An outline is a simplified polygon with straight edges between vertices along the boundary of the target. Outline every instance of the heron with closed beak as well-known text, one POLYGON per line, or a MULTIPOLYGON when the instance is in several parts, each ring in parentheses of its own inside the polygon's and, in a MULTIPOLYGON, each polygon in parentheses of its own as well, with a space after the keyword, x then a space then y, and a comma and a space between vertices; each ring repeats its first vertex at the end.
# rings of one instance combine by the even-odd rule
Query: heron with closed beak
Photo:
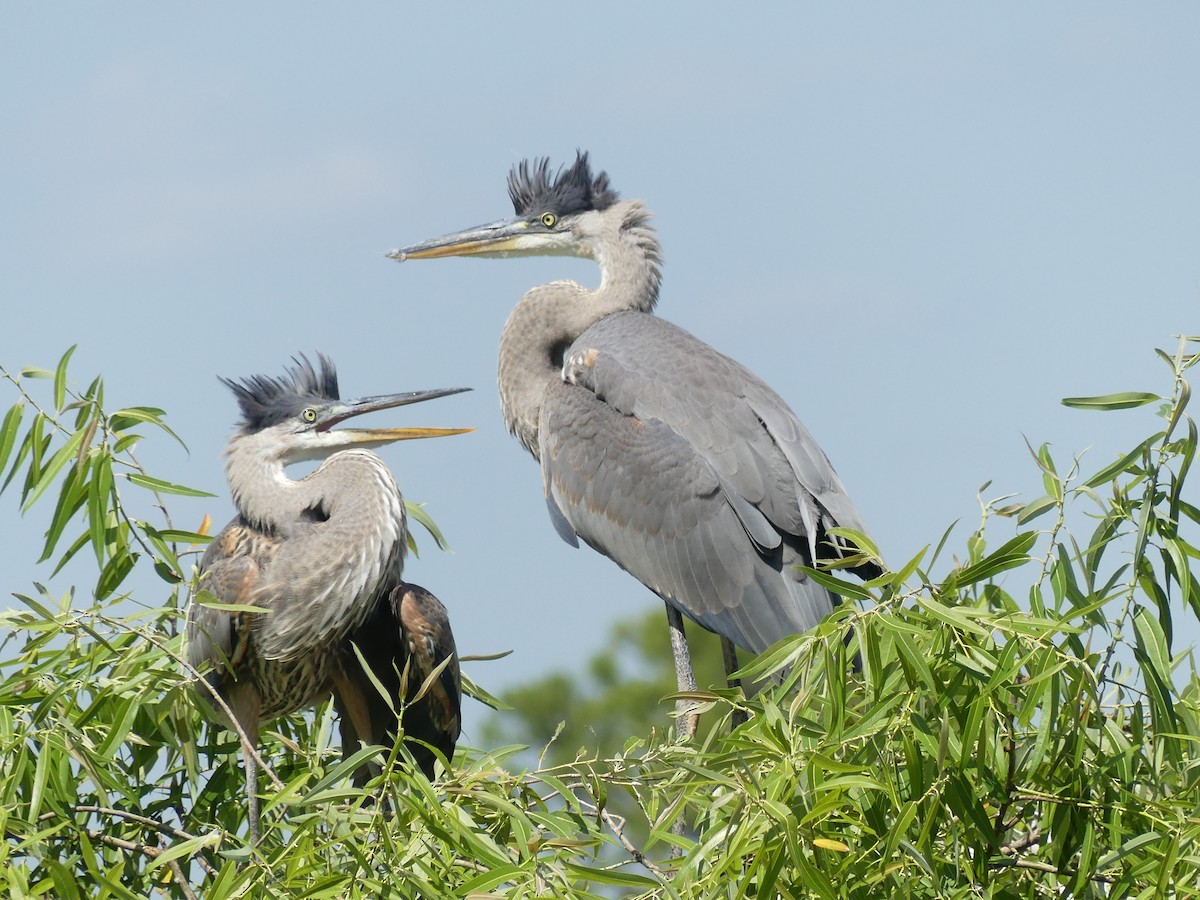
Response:
MULTIPOLYGON (((491 257, 566 255, 595 260, 602 276, 596 290, 565 280, 534 287, 518 301, 501 333, 497 379, 506 427, 540 463, 549 515, 562 538, 576 547, 580 539, 618 564, 666 602, 680 691, 695 689, 680 613, 723 637, 728 668, 737 666, 733 644, 757 654, 784 637, 809 630, 834 608, 836 597, 799 568, 844 556, 850 549, 830 532, 838 526, 866 533, 865 523, 822 449, 783 399, 749 370, 653 312, 660 296, 662 254, 643 201, 618 197, 604 171, 593 176, 586 153, 578 153, 573 164, 553 174, 546 159, 514 166, 507 183, 516 216, 404 247, 387 254, 398 261, 456 256, 491 257)), ((858 570, 865 575, 879 570, 867 561, 858 570)))

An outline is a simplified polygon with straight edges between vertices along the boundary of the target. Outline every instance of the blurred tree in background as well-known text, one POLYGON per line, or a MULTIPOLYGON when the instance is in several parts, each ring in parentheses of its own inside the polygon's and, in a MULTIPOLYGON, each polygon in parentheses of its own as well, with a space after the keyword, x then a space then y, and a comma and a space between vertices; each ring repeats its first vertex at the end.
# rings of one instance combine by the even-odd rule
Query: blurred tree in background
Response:
POLYGON ((1030 502, 983 502, 982 522, 957 553, 942 541, 865 585, 828 570, 810 573, 849 599, 813 632, 784 640, 746 667, 759 677, 783 673, 751 699, 721 686, 719 652, 702 649, 706 729, 690 744, 675 743, 661 695, 673 682, 657 609, 616 631, 614 655, 506 695, 515 707, 483 741, 518 741, 493 750, 460 747, 452 770, 431 784, 392 749, 382 774, 363 791, 350 782, 360 756, 343 763, 331 740, 330 706, 274 723, 264 733, 263 840, 248 847, 236 740, 204 724, 191 696, 180 628, 195 556, 208 538, 172 525, 168 500, 195 491, 152 476, 137 460, 139 441, 172 436, 161 409, 106 406, 101 379, 73 388, 66 354, 54 371, 0 372, 16 400, 0 420, 0 483, 22 508, 52 505, 43 560, 59 568, 71 557, 95 558, 95 582, 56 598, 42 588, 15 586, 0 645, 0 875, 12 897, 726 897, 1200 897, 1200 685, 1192 650, 1175 646, 1178 619, 1200 620, 1200 584, 1193 573, 1200 511, 1185 488, 1198 443, 1185 372, 1198 361, 1196 337, 1161 355, 1171 374, 1164 395, 1136 392, 1066 400, 1071 407, 1153 411, 1146 438, 1094 473, 1059 464, 1044 445, 1033 453, 1046 493, 1030 502), (158 576, 132 596, 130 574, 142 569, 158 576), (749 722, 731 729, 734 708, 749 712, 749 722))
MULTIPOLYGON (((577 671, 553 671, 498 696, 511 709, 488 717, 480 733, 480 743, 486 746, 515 743, 530 745, 548 763, 567 763, 581 754, 611 755, 620 751, 632 735, 642 735, 657 726, 660 730, 668 726, 675 704, 664 699, 674 690, 676 676, 664 610, 647 592, 650 609, 640 617, 618 622, 612 627, 606 650, 592 657, 577 671)), ((687 633, 699 687, 720 689, 726 683, 720 641, 716 635, 688 622, 687 633)), ((701 730, 713 727, 716 717, 701 717, 701 730)), ((631 580, 630 590, 644 590, 631 580)))

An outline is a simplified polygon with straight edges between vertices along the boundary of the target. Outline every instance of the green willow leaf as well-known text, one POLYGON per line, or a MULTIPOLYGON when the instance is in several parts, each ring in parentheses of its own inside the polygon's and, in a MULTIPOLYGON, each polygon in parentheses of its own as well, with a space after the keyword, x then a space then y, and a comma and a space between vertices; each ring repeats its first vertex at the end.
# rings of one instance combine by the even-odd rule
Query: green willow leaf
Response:
POLYGON ((1098 396, 1063 398, 1061 402, 1066 406, 1079 409, 1115 410, 1134 408, 1162 400, 1161 396, 1146 392, 1121 392, 1098 396))
POLYGON ((1052 496, 1044 496, 1020 507, 1017 516, 1017 525, 1024 525, 1048 511, 1056 507, 1060 501, 1052 496))
POLYGON ((170 494, 193 497, 215 497, 212 493, 169 482, 150 476, 137 473, 128 473, 122 476, 135 485, 160 493, 170 494))
POLYGON ((19 431, 25 405, 23 401, 15 404, 7 412, 0 426, 0 474, 5 470, 19 431))
POLYGON ((797 566, 796 569, 842 597, 865 600, 870 598, 870 594, 860 583, 852 582, 837 578, 824 571, 805 566, 797 566))
POLYGON ((658 887, 660 883, 650 878, 631 872, 624 872, 617 870, 604 869, 567 862, 566 870, 595 883, 622 887, 648 889, 658 887))
MULTIPOLYGON (((436 545, 440 550, 450 552, 451 548, 441 531, 432 518, 426 511, 423 504, 413 502, 405 499, 406 514, 412 519, 421 524, 434 540, 436 545)), ((411 549, 416 553, 416 546, 410 531, 409 537, 411 549)))
MULTIPOLYGON (((89 532, 84 532, 65 550, 53 569, 51 575, 57 575, 63 568, 89 541, 89 532)), ((97 564, 102 565, 104 560, 100 559, 97 564)))
POLYGON ((22 512, 27 512, 47 489, 67 463, 75 459, 86 432, 82 429, 70 435, 67 440, 51 458, 40 472, 37 481, 29 492, 22 507, 22 512))
POLYGON ((152 407, 128 407, 115 411, 109 415, 109 429, 115 433, 125 432, 129 428, 139 423, 151 424, 162 430, 186 449, 184 442, 165 422, 163 418, 166 414, 164 410, 152 407))
POLYGON ((109 515, 109 504, 114 501, 113 486, 112 458, 106 447, 101 447, 91 460, 92 477, 89 482, 88 509, 89 534, 97 562, 101 567, 104 563, 109 515))
POLYGON ((1151 448, 1159 443, 1166 433, 1160 432, 1149 437, 1114 462, 1098 471, 1084 482, 1085 486, 1094 488, 1107 484, 1119 475, 1130 474, 1138 476, 1145 472, 1139 463, 1144 463, 1151 448))
POLYGON ((1029 551, 1037 540, 1037 531, 1021 533, 1007 542, 995 552, 981 559, 977 563, 963 567, 951 573, 945 583, 944 588, 948 593, 993 577, 1002 572, 1022 565, 1029 560, 1029 551))
POLYGON ((60 489, 57 503, 47 532, 42 555, 38 562, 44 562, 52 556, 60 538, 66 527, 87 500, 89 486, 86 477, 76 468, 70 467, 60 489))
POLYGON ((161 530, 156 530, 156 534, 165 541, 177 543, 184 543, 192 545, 206 545, 212 541, 213 536, 192 531, 177 529, 165 529, 161 530))
POLYGON ((57 412, 62 412, 65 406, 67 369, 69 361, 76 349, 77 345, 72 345, 61 358, 56 368, 53 385, 54 407, 57 412))

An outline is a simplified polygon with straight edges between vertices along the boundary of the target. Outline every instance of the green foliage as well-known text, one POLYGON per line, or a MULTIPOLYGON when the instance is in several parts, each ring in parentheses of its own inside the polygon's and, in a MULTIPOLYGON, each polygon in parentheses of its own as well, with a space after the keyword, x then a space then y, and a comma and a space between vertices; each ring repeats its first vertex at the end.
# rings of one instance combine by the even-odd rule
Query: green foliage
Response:
MULTIPOLYGON (((522 743, 546 747, 536 755, 552 764, 568 763, 581 755, 608 755, 620 752, 630 737, 667 724, 675 703, 666 700, 667 686, 675 684, 675 668, 669 648, 667 621, 661 603, 653 605, 643 616, 614 624, 604 645, 609 649, 590 658, 578 672, 555 671, 502 693, 500 699, 516 713, 491 716, 484 724, 479 736, 483 744, 522 743)), ((704 688, 723 687, 725 678, 719 638, 693 624, 687 632, 698 684, 704 688)), ((717 717, 702 717, 701 730, 715 726, 717 717)))
MULTIPOLYGON (((579 717, 535 771, 513 771, 523 746, 460 751, 449 774, 432 784, 407 770, 398 750, 368 792, 348 779, 362 755, 343 762, 331 747, 330 708, 278 722, 264 740, 264 837, 248 848, 236 739, 201 724, 181 657, 180 601, 193 573, 181 562, 204 538, 171 527, 163 495, 189 491, 145 473, 132 453, 143 433, 169 433, 161 411, 138 407, 105 413, 100 379, 76 394, 67 382, 68 353, 54 372, 0 373, 20 396, 0 422, 0 480, 20 492, 20 506, 54 503, 43 556, 55 565, 89 547, 99 572, 87 600, 26 590, 7 614, 0 663, 0 859, 11 896, 334 897, 424 896, 693 897, 1140 897, 1200 895, 1200 686, 1191 654, 1174 646, 1177 621, 1200 619, 1200 588, 1191 567, 1200 512, 1184 490, 1198 439, 1186 410, 1195 338, 1164 357, 1173 376, 1164 398, 1135 392, 1067 401, 1088 409, 1129 409, 1156 403, 1161 426, 1130 451, 1093 474, 1061 469, 1045 446, 1033 451, 1046 494, 1028 503, 987 502, 960 559, 935 574, 949 539, 867 584, 846 581, 837 569, 811 573, 854 598, 813 632, 784 641, 746 667, 749 676, 783 673, 752 699, 725 688, 701 693, 710 727, 691 745, 675 743, 668 728, 610 733, 579 717), (117 594, 142 568, 156 572, 133 602, 117 594), (160 507, 160 526, 129 512, 143 496, 160 507), (47 378, 50 400, 40 406, 29 392, 30 379, 47 378), (1082 539, 1071 529, 1080 507, 1090 518, 1082 539), (747 710, 751 720, 730 730, 733 709, 747 710)), ((567 695, 581 707, 623 689, 622 668, 600 662, 585 693, 567 695)))

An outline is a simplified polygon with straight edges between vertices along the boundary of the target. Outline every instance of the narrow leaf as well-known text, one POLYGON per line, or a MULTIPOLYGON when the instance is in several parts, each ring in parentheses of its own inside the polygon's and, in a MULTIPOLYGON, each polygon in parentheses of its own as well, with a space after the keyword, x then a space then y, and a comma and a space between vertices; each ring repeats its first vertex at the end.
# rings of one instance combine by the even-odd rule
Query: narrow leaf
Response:
POLYGON ((137 473, 128 473, 124 477, 134 484, 157 492, 195 497, 215 497, 212 493, 176 484, 150 476, 137 473))
POLYGON ((8 410, 0 427, 0 473, 4 470, 8 459, 15 444, 17 435, 20 427, 24 406, 24 402, 19 402, 8 410))
POLYGON ((164 410, 151 407, 129 407, 112 412, 109 417, 109 428, 114 432, 123 432, 133 425, 139 423, 145 423, 154 425, 172 437, 182 446, 186 449, 184 442, 162 419, 166 414, 164 410))
POLYGON ((33 487, 23 505, 22 512, 27 512, 50 485, 69 460, 74 458, 86 432, 81 430, 73 433, 49 461, 39 474, 38 481, 33 487))
POLYGON ((826 572, 805 566, 796 566, 797 569, 812 578, 820 584, 842 597, 864 600, 871 598, 869 592, 863 588, 861 584, 850 582, 834 577, 826 572))
POLYGON ((61 358, 56 369, 53 388, 55 407, 56 411, 61 412, 64 408, 66 393, 66 379, 68 363, 76 349, 77 345, 72 345, 61 358))
POLYGON ((1062 398, 1062 404, 1071 408, 1109 410, 1134 408, 1158 401, 1163 398, 1155 394, 1146 392, 1121 392, 1098 396, 1062 398))
POLYGON ((1058 501, 1055 497, 1049 496, 1044 496, 1036 500, 1031 502, 1020 507, 1020 511, 1017 515, 1017 524, 1023 525, 1040 516, 1057 505, 1058 501))
POLYGON ((88 511, 89 534, 98 564, 103 565, 105 556, 109 503, 112 493, 112 460, 106 448, 102 448, 93 458, 92 469, 92 477, 89 482, 88 511))
POLYGON ((1085 482, 1085 486, 1094 488, 1109 483, 1118 475, 1132 472, 1136 474, 1136 470, 1141 469, 1138 465, 1144 458, 1149 449, 1156 444, 1163 438, 1165 433, 1159 432, 1149 437, 1119 459, 1098 471, 1085 482))
MULTIPOLYGON (((449 552, 451 549, 444 536, 432 518, 424 509, 424 504, 415 503, 405 499, 406 514, 425 528, 434 540, 436 545, 440 550, 449 552)), ((409 545, 415 550, 415 542, 409 545)))

